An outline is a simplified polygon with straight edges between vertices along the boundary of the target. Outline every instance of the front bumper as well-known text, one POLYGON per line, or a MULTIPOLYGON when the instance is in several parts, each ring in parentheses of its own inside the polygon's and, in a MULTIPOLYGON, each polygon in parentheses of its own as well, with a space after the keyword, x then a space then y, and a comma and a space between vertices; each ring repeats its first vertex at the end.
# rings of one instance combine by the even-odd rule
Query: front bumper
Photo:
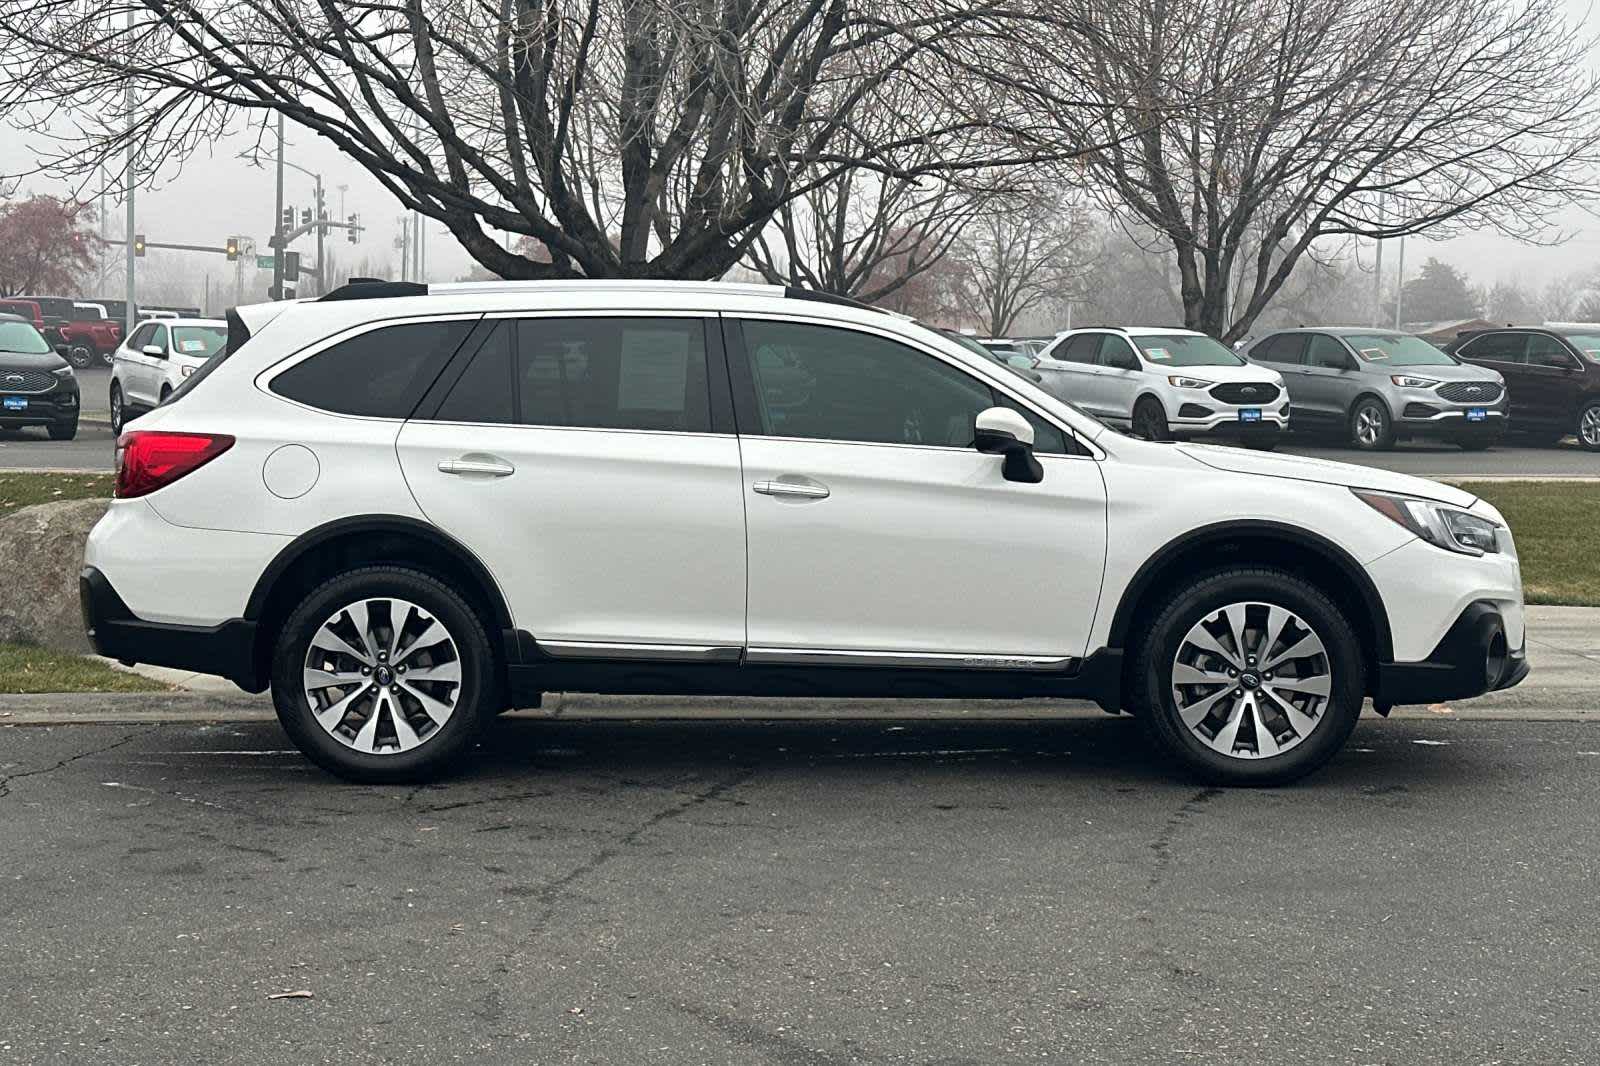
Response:
POLYGON ((1448 700, 1470 698, 1518 684, 1529 674, 1525 640, 1516 648, 1509 647, 1506 622, 1492 601, 1477 601, 1467 606, 1427 658, 1417 662, 1380 662, 1373 701, 1381 712, 1397 705, 1433 703, 1448 700))
POLYGON ((1178 437, 1209 435, 1234 437, 1277 434, 1287 431, 1289 424, 1289 407, 1287 403, 1276 402, 1270 407, 1253 408, 1260 411, 1259 421, 1241 421, 1241 406, 1219 404, 1213 400, 1203 403, 1191 400, 1180 404, 1168 420, 1169 432, 1178 437))
POLYGON ((67 388, 58 387, 42 393, 0 393, 0 427, 10 428, 64 424, 76 421, 79 415, 79 394, 75 385, 67 388), (26 401, 26 406, 19 410, 5 406, 5 401, 8 397, 26 401))
POLYGON ((99 654, 127 664, 144 664, 190 670, 225 677, 247 691, 258 692, 266 689, 266 679, 255 660, 256 622, 236 617, 210 627, 146 621, 135 616, 101 571, 90 565, 81 570, 79 586, 82 615, 89 640, 99 654))

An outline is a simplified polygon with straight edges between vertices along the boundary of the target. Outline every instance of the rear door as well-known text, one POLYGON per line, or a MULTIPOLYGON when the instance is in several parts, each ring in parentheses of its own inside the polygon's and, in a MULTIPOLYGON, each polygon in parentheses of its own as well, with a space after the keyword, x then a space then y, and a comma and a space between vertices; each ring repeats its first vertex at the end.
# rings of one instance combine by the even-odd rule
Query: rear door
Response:
POLYGON ((584 657, 707 660, 737 658, 745 637, 745 526, 738 438, 734 435, 716 319, 652 312, 636 314, 533 315, 486 320, 470 351, 459 356, 398 437, 399 459, 412 492, 429 519, 468 546, 486 564, 504 593, 518 628, 532 634, 549 654, 584 657), (712 389, 719 395, 713 420, 712 389))
POLYGON ((1007 482, 998 459, 973 448, 974 417, 986 407, 1017 402, 960 366, 885 332, 788 318, 751 316, 732 328, 735 390, 741 399, 740 423, 749 536, 749 658, 753 662, 1013 669, 1051 668, 1084 653, 1099 594, 1105 554, 1105 492, 1097 463, 1084 448, 1034 412, 1042 483, 1007 482))
POLYGON ((1036 370, 1043 379, 1042 383, 1051 393, 1092 413, 1098 414, 1097 361, 1101 334, 1097 333, 1077 333, 1066 338, 1054 347, 1049 356, 1041 356, 1040 363, 1036 370))
POLYGON ((1324 416, 1313 408, 1304 362, 1308 336, 1302 333, 1277 333, 1265 338, 1254 346, 1248 354, 1251 361, 1261 364, 1279 372, 1284 379, 1291 406, 1291 425, 1301 424, 1304 429, 1322 423, 1324 416))

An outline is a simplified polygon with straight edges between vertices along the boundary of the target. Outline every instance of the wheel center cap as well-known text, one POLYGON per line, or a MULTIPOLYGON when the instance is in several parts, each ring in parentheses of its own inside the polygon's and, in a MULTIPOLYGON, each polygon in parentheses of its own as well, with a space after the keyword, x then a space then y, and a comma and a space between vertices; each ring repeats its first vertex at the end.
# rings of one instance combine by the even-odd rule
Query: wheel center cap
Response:
POLYGON ((1260 678, 1255 672, 1246 672, 1241 674, 1239 680, 1242 687, 1246 689, 1256 689, 1260 684, 1260 678))
POLYGON ((381 686, 387 686, 391 684, 393 680, 393 673, 390 667, 386 666, 379 666, 374 672, 374 679, 375 683, 381 686))

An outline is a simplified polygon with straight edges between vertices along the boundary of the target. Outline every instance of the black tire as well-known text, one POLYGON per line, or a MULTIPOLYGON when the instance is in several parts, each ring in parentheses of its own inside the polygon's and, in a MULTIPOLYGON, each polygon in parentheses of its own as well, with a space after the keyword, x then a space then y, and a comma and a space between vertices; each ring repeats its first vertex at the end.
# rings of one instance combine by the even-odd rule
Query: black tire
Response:
POLYGON ((92 365, 94 358, 94 350, 86 344, 74 343, 68 348, 67 359, 75 369, 85 369, 92 365))
POLYGON ((109 368, 114 365, 115 357, 115 349, 106 349, 100 353, 100 360, 103 366, 109 368))
POLYGON ((53 441, 69 441, 75 438, 78 428, 78 420, 75 416, 71 421, 58 423, 50 425, 47 430, 49 438, 53 441))
POLYGON ((1357 449, 1365 451, 1386 451, 1392 449, 1395 438, 1393 422, 1386 405, 1380 399, 1369 396, 1358 400, 1351 410, 1348 422, 1348 435, 1350 443, 1357 449))
POLYGON ((111 426, 114 435, 119 437, 127 421, 126 414, 126 405, 119 383, 114 380, 110 387, 108 404, 111 426))
POLYGON ((1587 451, 1600 451, 1600 401, 1593 401, 1585 405, 1580 411, 1576 428, 1576 435, 1579 446, 1587 451))
POLYGON ((371 566, 330 579, 307 595, 282 625, 272 659, 272 693, 279 720, 299 749, 324 769, 347 780, 370 783, 421 782, 453 769, 471 750, 485 724, 500 710, 498 671, 494 651, 480 617, 458 593, 429 574, 395 566, 371 566), (337 740, 317 722, 301 680, 310 644, 325 620, 357 601, 383 598, 407 599, 446 627, 459 652, 460 680, 454 711, 438 729, 409 751, 384 754, 366 754, 337 740))
POLYGON ((1201 781, 1225 785, 1277 785, 1296 780, 1321 767, 1341 749, 1357 721, 1364 699, 1364 665, 1359 642, 1347 619, 1324 593, 1306 581, 1282 571, 1263 568, 1231 568, 1202 575, 1169 597, 1154 613, 1133 661, 1128 683, 1135 689, 1126 703, 1139 709, 1144 729, 1160 752, 1201 781), (1302 619, 1324 643, 1330 681, 1330 696, 1307 735, 1283 754, 1251 759, 1224 755, 1206 745, 1180 718, 1171 682, 1174 658, 1191 627, 1230 604, 1247 601, 1286 608, 1302 619))
POLYGON ((1131 428, 1133 435, 1154 441, 1167 441, 1171 439, 1167 417, 1160 401, 1150 397, 1144 397, 1137 402, 1132 413, 1131 428))
POLYGON ((171 395, 173 391, 170 386, 163 385, 159 393, 158 404, 165 403, 171 395))

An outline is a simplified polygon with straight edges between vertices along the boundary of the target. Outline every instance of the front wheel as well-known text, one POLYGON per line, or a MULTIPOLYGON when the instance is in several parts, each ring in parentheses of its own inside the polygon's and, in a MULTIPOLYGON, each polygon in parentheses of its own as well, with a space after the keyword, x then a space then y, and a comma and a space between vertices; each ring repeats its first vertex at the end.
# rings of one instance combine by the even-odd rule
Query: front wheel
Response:
POLYGON ((125 403, 119 382, 113 381, 109 394, 109 417, 114 436, 120 436, 126 421, 125 403))
POLYGON ((1493 438, 1484 437, 1462 437, 1454 441, 1457 447, 1465 451, 1487 451, 1498 442, 1493 438))
POLYGON ((75 438, 78 428, 78 420, 75 416, 69 421, 53 424, 48 427, 48 437, 53 441, 69 441, 75 438))
POLYGON ((459 594, 429 574, 398 567, 376 565, 333 578, 309 594, 283 624, 274 653, 272 679, 273 702, 285 731, 309 758, 334 774, 355 781, 382 783, 424 781, 449 769, 469 752, 483 725, 498 709, 495 657, 481 619, 459 594))
POLYGON ((1138 401, 1132 414, 1131 427, 1134 435, 1152 441, 1166 441, 1171 439, 1169 427, 1164 408, 1158 400, 1147 397, 1138 401))
POLYGON ((1343 746, 1358 718, 1363 699, 1364 675, 1360 645, 1347 619, 1324 593, 1298 577, 1272 569, 1236 568, 1206 574, 1172 596, 1156 614, 1137 653, 1130 680, 1146 731, 1161 751, 1197 777, 1216 784, 1271 785, 1293 781, 1321 767, 1343 746))
POLYGON ((1349 427, 1351 443, 1358 449, 1369 451, 1390 450, 1394 443, 1394 432, 1387 406, 1380 400, 1369 396, 1359 401, 1351 411, 1349 427))
POLYGON ((1578 419, 1577 436, 1579 445, 1587 451, 1600 451, 1600 402, 1594 402, 1585 406, 1578 419))

